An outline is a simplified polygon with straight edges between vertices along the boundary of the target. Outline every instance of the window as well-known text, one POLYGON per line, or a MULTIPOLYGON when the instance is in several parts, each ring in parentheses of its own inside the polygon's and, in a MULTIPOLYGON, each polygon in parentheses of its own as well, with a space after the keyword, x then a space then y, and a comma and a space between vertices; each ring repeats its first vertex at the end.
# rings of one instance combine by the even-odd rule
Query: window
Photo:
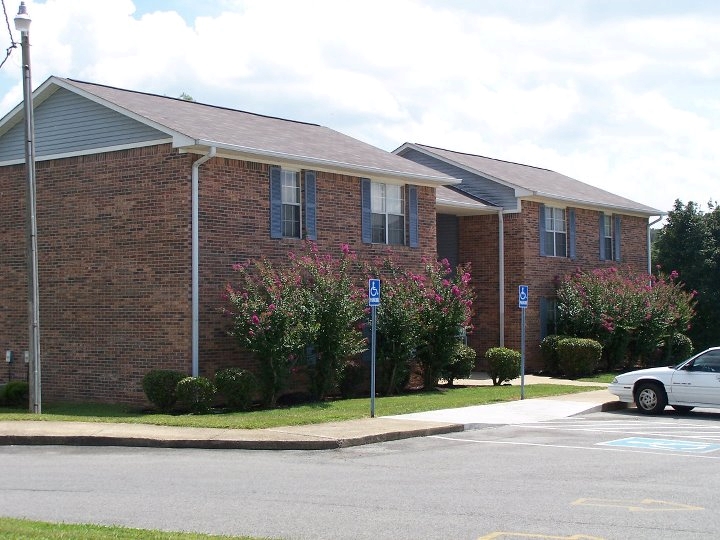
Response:
POLYGON ((608 215, 601 212, 599 220, 599 242, 600 260, 620 261, 621 257, 620 241, 621 237, 620 233, 621 229, 621 216, 617 215, 608 215))
POLYGON ((305 238, 311 240, 317 240, 316 221, 316 173, 312 171, 305 171, 301 173, 276 166, 270 166, 270 226, 271 238, 305 238))
POLYGON ((403 186, 371 182, 371 201, 372 243, 381 243, 399 245, 405 244, 405 222, 404 209, 403 186))
POLYGON ((281 169, 281 181, 282 191, 281 195, 282 207, 282 237, 300 238, 301 208, 300 178, 297 172, 284 169, 281 169))
POLYGON ((604 244, 604 252, 606 256, 605 258, 612 261, 614 252, 613 245, 613 235, 612 216, 607 215, 603 215, 603 235, 601 240, 604 244))
POLYGON ((567 230, 566 213, 564 209, 549 207, 545 207, 544 225, 545 237, 545 255, 552 256, 563 257, 567 257, 567 230))

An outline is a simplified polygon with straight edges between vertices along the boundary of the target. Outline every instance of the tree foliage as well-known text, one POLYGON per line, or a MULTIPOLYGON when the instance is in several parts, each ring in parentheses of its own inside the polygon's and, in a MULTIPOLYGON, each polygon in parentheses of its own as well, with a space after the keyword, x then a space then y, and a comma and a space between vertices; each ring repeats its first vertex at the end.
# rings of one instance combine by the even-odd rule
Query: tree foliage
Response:
POLYGON ((691 327, 687 332, 697 350, 712 346, 720 345, 720 208, 716 204, 708 203, 709 212, 703 212, 698 204, 691 201, 684 205, 681 200, 676 200, 674 207, 668 214, 667 223, 660 231, 653 245, 653 260, 656 264, 656 272, 676 271, 689 289, 697 292, 696 314, 691 327))

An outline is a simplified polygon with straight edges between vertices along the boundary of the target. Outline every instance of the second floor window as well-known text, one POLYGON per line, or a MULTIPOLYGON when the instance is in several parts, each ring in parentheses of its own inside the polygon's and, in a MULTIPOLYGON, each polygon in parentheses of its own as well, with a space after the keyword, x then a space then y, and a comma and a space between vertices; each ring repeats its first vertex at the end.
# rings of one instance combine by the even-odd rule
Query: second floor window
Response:
POLYGON ((281 196, 282 204, 282 233, 283 237, 300 238, 301 225, 301 200, 300 177, 299 173, 289 170, 281 169, 282 180, 281 178, 282 192, 281 196))
POLYGON ((380 243, 400 245, 405 244, 405 223, 404 206, 403 187, 399 185, 371 182, 372 243, 380 243))
POLYGON ((549 256, 567 257, 567 228, 566 213, 565 209, 550 207, 545 207, 545 254, 549 256))

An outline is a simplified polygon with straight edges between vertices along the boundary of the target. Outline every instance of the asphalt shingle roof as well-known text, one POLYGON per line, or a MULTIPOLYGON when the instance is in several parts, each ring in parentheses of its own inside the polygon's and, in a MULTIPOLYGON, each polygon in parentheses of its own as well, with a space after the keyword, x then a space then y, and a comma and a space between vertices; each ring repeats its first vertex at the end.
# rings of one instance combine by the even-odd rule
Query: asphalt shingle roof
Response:
POLYGON ((547 169, 470 154, 453 151, 415 143, 411 146, 478 174, 496 179, 509 186, 530 192, 534 196, 596 206, 615 208, 650 215, 664 215, 664 212, 631 200, 556 172, 547 169))
POLYGON ((221 146, 241 152, 285 156, 289 161, 324 163, 330 168, 365 171, 368 175, 374 171, 378 174, 422 180, 434 184, 449 184, 458 183, 456 179, 415 163, 331 129, 323 126, 272 117, 175 98, 133 91, 69 79, 58 79, 67 88, 75 88, 189 138, 206 143, 216 143, 221 146))

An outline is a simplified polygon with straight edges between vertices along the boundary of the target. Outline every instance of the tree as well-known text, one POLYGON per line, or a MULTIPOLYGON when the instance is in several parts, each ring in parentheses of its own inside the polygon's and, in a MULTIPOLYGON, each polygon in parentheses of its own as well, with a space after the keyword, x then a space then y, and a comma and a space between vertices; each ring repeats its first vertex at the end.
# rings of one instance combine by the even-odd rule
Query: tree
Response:
POLYGON ((681 200, 676 200, 673 210, 669 211, 667 223, 659 233, 653 245, 653 260, 657 263, 656 272, 669 272, 676 271, 689 289, 697 291, 696 315, 688 334, 697 349, 703 349, 707 347, 720 344, 720 208, 712 202, 708 203, 709 212, 704 213, 697 204, 691 201, 684 205, 681 200))

